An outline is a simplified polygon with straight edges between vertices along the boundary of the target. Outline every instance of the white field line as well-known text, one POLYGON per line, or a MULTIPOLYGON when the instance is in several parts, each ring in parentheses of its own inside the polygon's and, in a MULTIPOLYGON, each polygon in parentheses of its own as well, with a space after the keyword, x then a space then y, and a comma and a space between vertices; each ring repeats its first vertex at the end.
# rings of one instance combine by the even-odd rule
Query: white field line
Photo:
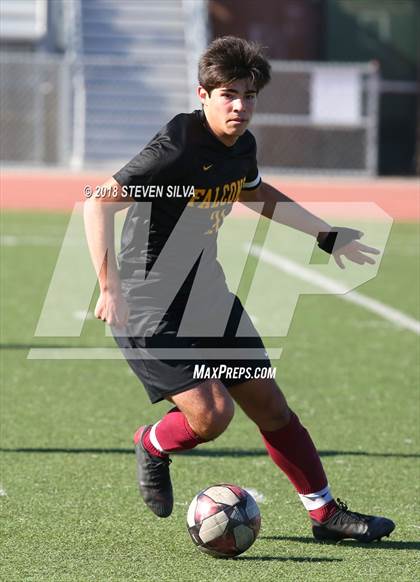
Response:
POLYGON ((72 313, 74 319, 81 321, 89 320, 93 320, 94 318, 93 314, 89 311, 83 310, 77 310, 72 313))
POLYGON ((0 497, 7 497, 7 494, 5 490, 1 484, 0 485, 0 497))
POLYGON ((278 269, 307 282, 311 283, 336 295, 343 300, 356 304, 374 313, 391 322, 398 327, 409 330, 420 336, 420 321, 407 315, 396 309, 356 291, 347 292, 346 287, 323 275, 300 265, 293 261, 256 245, 249 250, 249 246, 246 246, 246 250, 258 257, 264 262, 273 266, 278 269))
POLYGON ((62 241, 60 238, 52 236, 24 235, 0 235, 0 245, 6 247, 29 246, 58 246, 62 241))
MULTIPOLYGON (((40 246, 55 247, 62 246, 64 238, 57 236, 20 235, 0 235, 0 247, 36 247, 40 246)), ((72 247, 86 247, 86 242, 82 239, 78 240, 66 240, 65 245, 72 247)))

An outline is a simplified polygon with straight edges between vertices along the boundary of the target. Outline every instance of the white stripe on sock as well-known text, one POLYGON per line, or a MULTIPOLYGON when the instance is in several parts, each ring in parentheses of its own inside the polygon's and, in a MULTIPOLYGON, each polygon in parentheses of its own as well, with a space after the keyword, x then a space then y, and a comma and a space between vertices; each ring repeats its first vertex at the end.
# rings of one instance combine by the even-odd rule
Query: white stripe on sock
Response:
POLYGON ((309 511, 317 509, 325 505, 333 499, 330 490, 328 485, 321 490, 317 492, 306 494, 298 494, 305 508, 309 511))
POLYGON ((156 422, 151 428, 149 436, 151 442, 154 447, 159 451, 163 453, 168 453, 161 446, 157 438, 156 433, 156 428, 158 425, 160 421, 156 422))

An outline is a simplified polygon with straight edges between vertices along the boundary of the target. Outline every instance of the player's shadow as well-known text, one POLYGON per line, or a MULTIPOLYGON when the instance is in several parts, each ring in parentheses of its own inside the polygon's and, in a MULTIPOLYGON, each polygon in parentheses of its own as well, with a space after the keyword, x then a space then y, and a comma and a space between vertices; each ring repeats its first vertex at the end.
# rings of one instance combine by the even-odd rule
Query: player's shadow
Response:
MULTIPOLYGON (((28 447, 20 447, 18 448, 0 448, 0 452, 11 453, 59 454, 91 454, 95 455, 104 454, 134 454, 133 448, 80 448, 48 447, 44 448, 28 447)), ((241 450, 224 448, 208 449, 204 447, 174 454, 176 456, 219 457, 230 457, 234 458, 251 457, 267 457, 267 452, 263 449, 255 449, 241 450)), ((322 450, 319 453, 321 457, 348 456, 376 457, 381 458, 420 458, 420 454, 416 453, 388 453, 360 451, 322 450)))
POLYGON ((40 349, 57 349, 80 348, 85 348, 87 349, 93 346, 83 345, 74 345, 55 343, 0 343, 0 350, 29 350, 33 348, 40 349))
MULTIPOLYGON (((226 456, 239 457, 267 456, 265 449, 251 449, 247 450, 227 449, 208 449, 201 447, 193 450, 182 452, 176 454, 188 456, 211 457, 221 457, 226 456)), ((388 458, 420 458, 420 453, 388 453, 360 451, 326 450, 320 450, 319 453, 321 457, 348 456, 362 456, 388 458)))
POLYGON ((239 556, 233 559, 236 561, 238 560, 251 561, 267 561, 295 562, 302 563, 309 562, 313 563, 322 562, 340 562, 344 560, 340 558, 316 557, 293 557, 271 556, 239 556))
POLYGON ((259 540, 286 541, 315 545, 313 544, 322 545, 339 545, 345 547, 358 547, 369 550, 420 550, 420 542, 408 541, 395 541, 387 539, 381 542, 361 543, 354 540, 343 540, 339 542, 331 541, 316 541, 313 537, 295 536, 259 536, 259 540))

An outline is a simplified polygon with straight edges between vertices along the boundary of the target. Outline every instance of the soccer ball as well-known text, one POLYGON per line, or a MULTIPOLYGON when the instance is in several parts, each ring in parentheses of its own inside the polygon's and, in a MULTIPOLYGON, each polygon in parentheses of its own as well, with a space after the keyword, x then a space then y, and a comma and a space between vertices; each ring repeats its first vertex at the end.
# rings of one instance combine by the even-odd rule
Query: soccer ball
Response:
POLYGON ((217 484, 209 487, 199 492, 192 501, 189 507, 187 517, 188 530, 193 541, 201 551, 216 557, 227 558, 236 556, 247 550, 255 541, 259 533, 261 520, 259 508, 253 497, 246 491, 239 486, 228 484, 217 484))

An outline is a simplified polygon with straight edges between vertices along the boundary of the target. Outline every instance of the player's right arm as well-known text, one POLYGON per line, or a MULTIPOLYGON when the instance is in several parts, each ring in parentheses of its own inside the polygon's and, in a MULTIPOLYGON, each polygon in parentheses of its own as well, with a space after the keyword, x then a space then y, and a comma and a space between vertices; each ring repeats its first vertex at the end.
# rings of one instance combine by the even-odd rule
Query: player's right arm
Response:
POLYGON ((84 203, 84 221, 87 240, 93 264, 99 280, 100 294, 95 310, 96 317, 118 328, 123 328, 127 324, 129 309, 121 290, 121 285, 115 253, 114 234, 114 220, 116 212, 129 206, 133 202, 123 196, 122 188, 114 178, 111 178, 95 190, 95 194, 84 203))
POLYGON ((134 194, 131 198, 131 187, 152 185, 177 184, 179 180, 179 173, 183 166, 178 162, 184 151, 183 144, 176 136, 184 136, 183 126, 187 116, 182 115, 176 117, 166 126, 133 158, 111 178, 101 186, 95 189, 95 194, 85 202, 84 215, 86 233, 91 256, 98 277, 100 288, 100 295, 95 310, 95 316, 113 326, 121 328, 127 324, 129 312, 127 304, 121 290, 121 285, 115 253, 114 238, 114 217, 116 212, 138 202, 134 194))

